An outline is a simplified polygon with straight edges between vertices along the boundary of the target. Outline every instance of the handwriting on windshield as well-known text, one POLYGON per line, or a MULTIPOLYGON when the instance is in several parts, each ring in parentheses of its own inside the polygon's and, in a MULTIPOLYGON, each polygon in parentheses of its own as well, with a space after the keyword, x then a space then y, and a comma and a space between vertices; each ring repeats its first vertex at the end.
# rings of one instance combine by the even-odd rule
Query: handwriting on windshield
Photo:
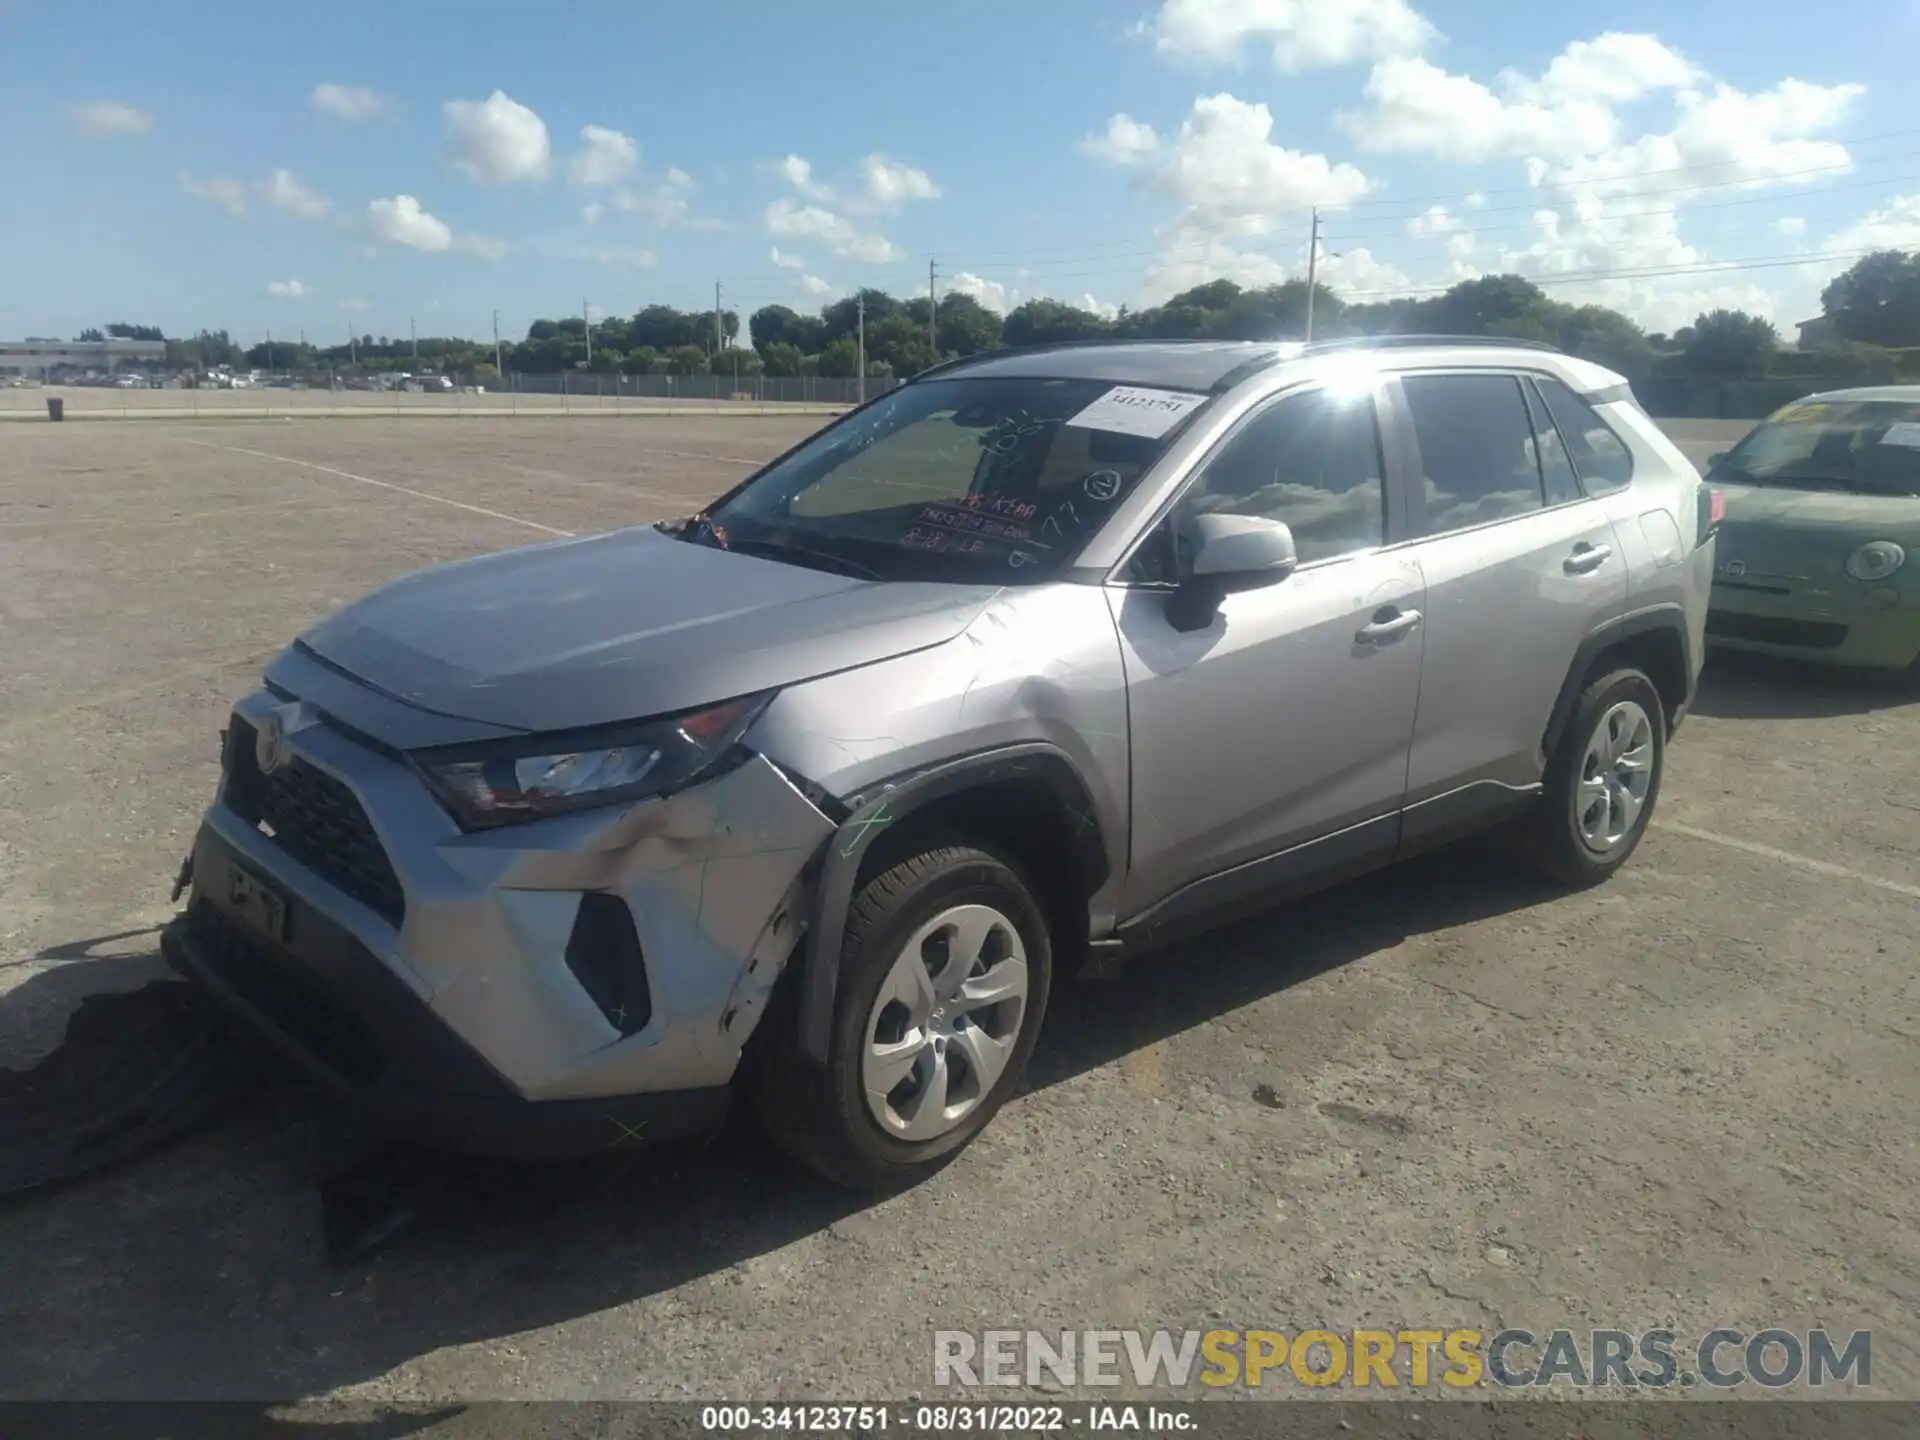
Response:
POLYGON ((977 442, 980 447, 994 454, 1004 456, 1010 454, 1033 436, 1062 424, 1060 417, 1036 417, 1023 409, 1007 415, 980 435, 977 442))
POLYGON ((1038 512, 1038 504, 1020 500, 1012 496, 990 492, 981 492, 942 500, 937 508, 960 509, 994 515, 1017 522, 1031 520, 1038 512))
MULTIPOLYGON (((925 506, 919 515, 916 528, 933 527, 1010 542, 1028 543, 1031 539, 1028 528, 997 515, 955 505, 942 504, 925 506)), ((1030 518, 1038 507, 1022 506, 1026 518, 1030 518)))

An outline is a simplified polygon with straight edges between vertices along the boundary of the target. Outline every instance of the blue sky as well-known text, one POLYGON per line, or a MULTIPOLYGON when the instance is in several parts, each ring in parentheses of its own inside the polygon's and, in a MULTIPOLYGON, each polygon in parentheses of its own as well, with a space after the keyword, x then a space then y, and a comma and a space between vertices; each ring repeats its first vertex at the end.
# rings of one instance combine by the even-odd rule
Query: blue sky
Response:
POLYGON ((1035 0, 509 4, 491 1, 270 7, 160 0, 0 0, 1 190, 12 202, 0 235, 0 337, 68 333, 113 319, 258 336, 436 333, 519 335, 535 316, 666 303, 751 310, 773 300, 808 309, 861 284, 921 290, 932 257, 942 280, 1001 308, 1040 293, 1094 306, 1139 305, 1220 273, 1253 285, 1302 273, 1309 205, 1323 207, 1327 280, 1368 299, 1500 269, 1532 274, 1562 299, 1615 304, 1662 330, 1713 304, 1742 305, 1788 323, 1816 312, 1820 285, 1861 249, 1920 244, 1920 127, 1905 104, 1920 10, 1841 0, 1818 13, 1778 0, 1578 7, 1454 0, 1035 0))

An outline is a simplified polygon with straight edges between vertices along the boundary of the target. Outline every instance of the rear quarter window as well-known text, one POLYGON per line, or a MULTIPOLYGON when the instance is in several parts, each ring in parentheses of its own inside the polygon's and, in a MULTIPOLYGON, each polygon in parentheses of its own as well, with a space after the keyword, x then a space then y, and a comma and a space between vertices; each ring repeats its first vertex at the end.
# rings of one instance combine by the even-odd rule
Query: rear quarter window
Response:
POLYGON ((1627 487, 1634 473, 1631 453, 1623 440, 1589 403, 1556 378, 1542 375, 1534 377, 1535 384, 1562 438, 1584 489, 1589 495, 1604 494, 1627 487))

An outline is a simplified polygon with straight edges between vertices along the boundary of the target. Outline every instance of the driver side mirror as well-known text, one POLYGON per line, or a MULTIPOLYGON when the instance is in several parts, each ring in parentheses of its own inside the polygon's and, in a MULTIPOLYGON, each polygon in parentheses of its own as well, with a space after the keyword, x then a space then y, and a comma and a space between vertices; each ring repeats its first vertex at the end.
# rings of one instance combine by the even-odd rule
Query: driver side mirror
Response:
POLYGON ((1262 517, 1204 513, 1191 519, 1192 559, 1169 602, 1168 621, 1181 632, 1204 629, 1212 623, 1226 594, 1270 586, 1287 579, 1298 566, 1297 550, 1290 528, 1283 522, 1262 517))

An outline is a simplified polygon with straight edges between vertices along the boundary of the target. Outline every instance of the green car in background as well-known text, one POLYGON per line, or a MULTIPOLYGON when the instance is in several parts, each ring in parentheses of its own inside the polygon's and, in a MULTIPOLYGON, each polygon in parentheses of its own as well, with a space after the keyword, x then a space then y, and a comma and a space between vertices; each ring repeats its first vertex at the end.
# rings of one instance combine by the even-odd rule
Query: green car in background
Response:
POLYGON ((1920 385, 1843 390, 1809 396, 1769 416, 1732 450, 1712 459, 1707 479, 1725 501, 1707 627, 1709 646, 1761 652, 1848 666, 1920 673, 1920 385))

